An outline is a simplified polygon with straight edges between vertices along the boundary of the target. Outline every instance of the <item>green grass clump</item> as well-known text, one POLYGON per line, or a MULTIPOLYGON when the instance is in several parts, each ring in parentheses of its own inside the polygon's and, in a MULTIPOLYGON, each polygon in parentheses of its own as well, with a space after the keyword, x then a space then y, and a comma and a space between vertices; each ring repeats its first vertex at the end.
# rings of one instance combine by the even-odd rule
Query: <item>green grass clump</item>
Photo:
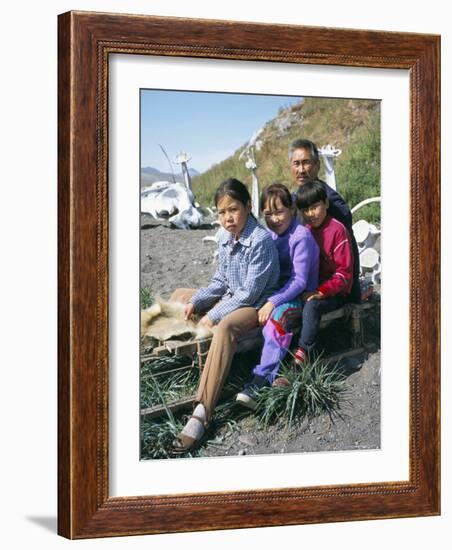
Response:
POLYGON ((151 288, 146 286, 142 286, 140 289, 140 307, 142 310, 147 308, 151 306, 154 300, 153 295, 151 288))
POLYGON ((154 375, 151 370, 142 376, 141 387, 141 405, 148 406, 162 404, 165 409, 165 416, 158 419, 144 419, 141 423, 141 457, 145 459, 154 458, 169 458, 174 455, 172 445, 173 441, 183 428, 184 424, 180 419, 175 417, 167 405, 169 401, 180 398, 180 390, 187 392, 197 384, 190 380, 193 376, 194 369, 186 369, 182 371, 178 371, 167 377, 154 375))
POLYGON ((184 358, 162 358, 151 363, 155 363, 152 368, 147 364, 142 368, 141 383, 141 406, 144 408, 166 403, 187 397, 195 393, 199 380, 199 372, 197 369, 188 367, 184 368, 184 358))
POLYGON ((257 400, 258 406, 256 413, 259 420, 264 426, 282 420, 290 428, 294 420, 305 418, 310 419, 324 413, 334 414, 339 410, 341 400, 346 390, 346 376, 338 370, 337 366, 331 366, 320 357, 312 362, 307 364, 302 368, 290 368, 283 366, 280 372, 280 376, 284 377, 289 381, 289 386, 271 387, 265 387, 259 392, 257 400))
POLYGON ((175 438, 183 428, 184 424, 180 419, 173 416, 170 418, 166 417, 161 419, 143 420, 141 426, 141 458, 145 460, 148 459, 163 459, 173 457, 172 443, 175 438))

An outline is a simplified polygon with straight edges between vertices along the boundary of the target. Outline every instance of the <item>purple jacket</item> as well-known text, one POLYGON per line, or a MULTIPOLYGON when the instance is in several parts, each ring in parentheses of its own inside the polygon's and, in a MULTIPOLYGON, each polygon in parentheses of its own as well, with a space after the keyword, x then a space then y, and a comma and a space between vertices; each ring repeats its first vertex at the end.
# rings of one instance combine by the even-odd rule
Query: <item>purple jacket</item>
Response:
POLYGON ((295 217, 291 224, 287 230, 283 235, 279 236, 271 230, 270 233, 277 247, 280 265, 280 276, 278 284, 279 290, 267 299, 276 307, 282 304, 290 301, 296 298, 305 291, 311 291, 316 289, 318 285, 319 259, 319 248, 310 231, 300 223, 295 217))

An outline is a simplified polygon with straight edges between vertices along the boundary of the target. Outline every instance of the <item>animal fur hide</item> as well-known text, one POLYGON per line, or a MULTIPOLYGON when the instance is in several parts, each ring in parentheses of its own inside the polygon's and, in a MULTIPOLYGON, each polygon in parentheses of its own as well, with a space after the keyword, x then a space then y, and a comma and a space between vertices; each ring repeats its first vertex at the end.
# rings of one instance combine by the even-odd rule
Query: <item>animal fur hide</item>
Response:
POLYGON ((194 320, 185 321, 184 316, 185 303, 170 301, 165 301, 157 299, 155 303, 147 309, 141 311, 141 333, 142 337, 147 336, 162 341, 173 339, 192 339, 197 340, 210 337, 212 334, 211 330, 203 326, 198 326, 194 320))

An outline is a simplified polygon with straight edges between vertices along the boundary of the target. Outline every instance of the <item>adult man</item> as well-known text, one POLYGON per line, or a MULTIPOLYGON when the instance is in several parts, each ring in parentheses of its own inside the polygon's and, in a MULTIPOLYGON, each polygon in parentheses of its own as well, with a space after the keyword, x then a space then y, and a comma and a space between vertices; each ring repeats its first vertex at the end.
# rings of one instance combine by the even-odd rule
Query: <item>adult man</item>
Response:
MULTIPOLYGON (((297 184, 301 186, 307 181, 313 179, 317 179, 320 168, 320 161, 317 145, 308 139, 299 139, 292 142, 289 148, 289 158, 292 177, 297 184)), ((359 254, 356 240, 353 234, 352 223, 352 215, 350 209, 342 196, 324 182, 322 181, 326 191, 329 204, 328 214, 342 223, 349 231, 352 241, 352 246, 354 257, 354 275, 352 288, 350 294, 350 302, 359 303, 361 294, 359 280, 359 254)))

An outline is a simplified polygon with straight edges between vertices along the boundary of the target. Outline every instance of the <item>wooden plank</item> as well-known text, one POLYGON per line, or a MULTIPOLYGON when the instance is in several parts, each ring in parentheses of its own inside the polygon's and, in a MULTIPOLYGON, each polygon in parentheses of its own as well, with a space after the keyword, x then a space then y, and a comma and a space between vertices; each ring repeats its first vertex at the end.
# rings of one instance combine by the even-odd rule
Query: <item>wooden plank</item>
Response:
POLYGON ((164 346, 159 346, 155 348, 154 348, 151 354, 143 357, 143 360, 146 356, 146 358, 165 356, 169 355, 169 353, 168 349, 164 346))
MULTIPOLYGON (((180 356, 190 356, 198 358, 199 368, 203 367, 212 338, 212 337, 206 339, 191 341, 168 340, 159 343, 161 344, 153 350, 152 354, 143 356, 141 362, 148 361, 155 357, 159 357, 171 355, 180 356)), ((338 309, 323 315, 321 320, 320 327, 322 329, 326 328, 331 321, 342 318, 351 317, 353 321, 352 328, 354 336, 354 346, 358 348, 364 345, 361 318, 362 312, 376 308, 376 304, 371 302, 365 302, 360 304, 346 304, 342 307, 338 309)), ((258 336, 252 331, 253 338, 245 338, 238 343, 237 352, 242 353, 246 352, 258 347, 262 342, 262 337, 260 332, 258 336)), ((299 332, 296 328, 294 332, 299 332)))
POLYGON ((184 365, 176 368, 171 368, 159 370, 158 372, 154 372, 152 375, 148 374, 142 375, 141 380, 143 381, 158 377, 164 375, 173 374, 171 373, 180 372, 189 369, 194 368, 192 364, 188 365, 184 365))
POLYGON ((194 403, 195 399, 195 394, 186 398, 171 402, 167 403, 166 407, 162 405, 157 405, 153 407, 147 408, 141 410, 141 416, 149 418, 156 418, 161 416, 165 414, 167 409, 173 413, 190 407, 194 403))

